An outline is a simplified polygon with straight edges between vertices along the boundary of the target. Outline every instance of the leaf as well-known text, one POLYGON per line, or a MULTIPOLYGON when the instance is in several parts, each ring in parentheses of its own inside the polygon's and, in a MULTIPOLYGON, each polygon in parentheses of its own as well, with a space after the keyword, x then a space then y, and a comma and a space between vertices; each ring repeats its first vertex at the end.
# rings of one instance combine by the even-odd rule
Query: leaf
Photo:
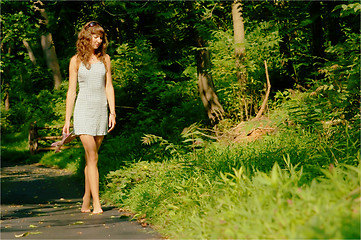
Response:
POLYGON ((80 225, 85 223, 82 221, 78 221, 71 224, 72 225, 80 225))
POLYGON ((280 178, 280 169, 278 164, 276 163, 278 162, 276 162, 273 167, 271 173, 271 180, 273 184, 274 185, 278 185, 280 178))
POLYGON ((32 224, 28 226, 31 228, 37 228, 39 226, 33 225, 32 224))
POLYGON ((24 237, 30 234, 28 233, 30 232, 26 232, 21 234, 16 235, 15 233, 15 236, 17 238, 24 237))

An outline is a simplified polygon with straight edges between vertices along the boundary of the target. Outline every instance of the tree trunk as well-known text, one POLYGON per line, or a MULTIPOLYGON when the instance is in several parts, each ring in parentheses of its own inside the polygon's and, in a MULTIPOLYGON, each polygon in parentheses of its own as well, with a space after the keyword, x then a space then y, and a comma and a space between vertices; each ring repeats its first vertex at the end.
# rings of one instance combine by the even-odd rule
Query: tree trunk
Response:
POLYGON ((61 76, 59 64, 57 58, 55 48, 53 44, 52 46, 52 36, 49 32, 47 35, 42 35, 41 38, 41 43, 42 47, 46 60, 48 66, 52 71, 54 82, 54 88, 58 90, 60 88, 61 80, 61 76))
POLYGON ((323 44, 324 42, 324 32, 322 26, 321 11, 321 3, 318 1, 312 1, 310 4, 310 8, 309 10, 311 19, 313 20, 311 25, 312 37, 312 53, 315 58, 316 56, 315 62, 319 63, 323 63, 324 61, 325 52, 323 44))
MULTIPOLYGON (((1 82, 2 88, 4 92, 4 110, 6 111, 10 110, 10 98, 9 94, 10 84, 9 82, 4 82, 4 73, 3 75, 3 79, 2 77, 1 82)), ((9 70, 9 66, 4 69, 3 70, 6 76, 9 70)), ((8 55, 12 54, 11 53, 11 48, 9 47, 8 51, 8 55)), ((3 46, 0 47, 3 48, 3 46)))
MULTIPOLYGON (((340 25, 340 18, 330 14, 328 14, 327 15, 323 17, 325 17, 326 28, 328 33, 328 40, 332 41, 331 42, 331 45, 334 46, 339 42, 343 42, 344 41, 343 36, 340 25)), ((340 3, 336 1, 327 1, 326 3, 327 11, 330 13, 334 10, 334 8, 340 3)))
POLYGON ((237 78, 241 86, 241 88, 245 88, 245 87, 247 80, 246 70, 244 65, 243 64, 246 53, 245 44, 244 21, 243 22, 242 11, 242 7, 241 0, 234 0, 232 7, 233 28, 234 32, 235 53, 236 63, 236 71, 237 78))
POLYGON ((36 59, 34 54, 29 44, 26 40, 23 40, 23 43, 25 47, 26 48, 29 55, 29 57, 33 64, 36 65, 36 59))
POLYGON ((204 40, 200 37, 198 37, 197 42, 198 46, 200 49, 197 54, 197 64, 198 84, 198 88, 202 102, 207 112, 208 117, 213 125, 223 118, 224 110, 219 101, 215 91, 211 73, 210 74, 211 64, 209 52, 205 46, 204 40))
MULTIPOLYGON (((52 71, 54 82, 54 89, 58 89, 60 88, 61 80, 61 76, 60 69, 55 49, 53 42, 51 33, 47 33, 49 34, 43 35, 41 37, 41 43, 44 54, 47 64, 47 65, 52 71)), ((40 21, 41 24, 47 25, 48 23, 48 18, 44 8, 44 4, 39 0, 34 5, 36 10, 40 11, 41 14, 44 19, 44 21, 40 21), (37 4, 41 6, 39 8, 37 4)))
POLYGON ((4 92, 5 97, 4 101, 4 105, 5 109, 3 110, 7 111, 10 110, 10 106, 9 91, 9 84, 6 84, 6 86, 4 92))

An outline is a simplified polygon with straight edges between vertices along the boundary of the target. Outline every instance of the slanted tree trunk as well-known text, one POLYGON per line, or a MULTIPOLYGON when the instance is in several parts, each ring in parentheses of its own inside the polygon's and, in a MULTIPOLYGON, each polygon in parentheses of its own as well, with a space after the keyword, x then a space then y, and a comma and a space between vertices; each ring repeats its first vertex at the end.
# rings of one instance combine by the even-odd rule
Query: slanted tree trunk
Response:
POLYGON ((36 65, 36 59, 34 54, 29 44, 26 40, 23 40, 23 44, 27 50, 27 51, 29 55, 29 57, 33 64, 36 65))
MULTIPOLYGON (((50 33, 45 34, 47 35, 42 35, 41 38, 41 43, 44 54, 47 64, 47 65, 52 71, 54 82, 54 86, 55 90, 60 88, 61 80, 61 76, 60 69, 55 49, 55 46, 53 45, 52 34, 50 33)), ((39 0, 34 5, 36 10, 40 11, 41 14, 44 19, 44 21, 40 21, 41 24, 47 25, 48 23, 48 18, 46 12, 44 8, 44 4, 39 0), (40 7, 37 6, 39 5, 40 7)))
POLYGON ((49 32, 47 35, 42 35, 41 38, 41 43, 42 47, 47 63, 48 66, 52 71, 54 82, 54 89, 58 89, 60 88, 61 80, 61 76, 59 64, 57 58, 55 48, 53 44, 52 46, 52 36, 49 32))
POLYGON ((206 47, 204 40, 200 37, 198 37, 197 42, 198 46, 200 49, 197 54, 197 64, 198 84, 198 88, 202 102, 207 112, 208 117, 213 125, 214 124, 219 121, 223 118, 224 110, 219 101, 215 91, 212 76, 210 71, 211 69, 211 64, 209 52, 206 47))
POLYGON ((233 28, 234 32, 235 53, 236 63, 236 71, 237 78, 241 86, 241 88, 245 88, 245 85, 247 81, 246 69, 243 63, 246 54, 245 41, 244 23, 242 15, 242 5, 241 0, 234 0, 232 7, 233 28))

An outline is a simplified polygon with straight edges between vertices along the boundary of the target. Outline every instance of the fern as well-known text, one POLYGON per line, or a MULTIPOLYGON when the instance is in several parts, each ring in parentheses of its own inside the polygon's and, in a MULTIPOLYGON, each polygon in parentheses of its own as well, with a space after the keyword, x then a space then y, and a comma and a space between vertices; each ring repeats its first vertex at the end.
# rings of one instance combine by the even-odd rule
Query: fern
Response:
POLYGON ((151 134, 144 134, 144 136, 142 138, 142 143, 145 145, 152 145, 158 142, 159 146, 164 147, 164 150, 167 151, 173 156, 174 154, 178 156, 176 157, 182 158, 182 156, 178 151, 176 145, 173 144, 159 136, 158 136, 151 134))

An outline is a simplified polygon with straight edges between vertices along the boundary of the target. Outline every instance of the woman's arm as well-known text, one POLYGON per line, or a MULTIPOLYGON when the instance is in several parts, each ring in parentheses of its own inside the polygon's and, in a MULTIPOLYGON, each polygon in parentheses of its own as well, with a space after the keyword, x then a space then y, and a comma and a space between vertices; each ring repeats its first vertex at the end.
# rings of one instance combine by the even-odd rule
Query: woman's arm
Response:
POLYGON ((70 130, 70 123, 73 110, 73 108, 76 96, 77 77, 78 71, 78 63, 77 56, 73 56, 70 61, 69 68, 69 84, 66 101, 66 109, 65 124, 63 128, 63 133, 68 134, 69 134, 70 130))
POLYGON ((115 117, 116 119, 115 106, 115 99, 114 88, 112 83, 111 70, 111 63, 109 55, 106 55, 106 58, 105 58, 107 70, 106 75, 106 84, 105 82, 106 94, 110 112, 109 115, 109 128, 108 132, 112 131, 114 129, 116 122, 115 117))

